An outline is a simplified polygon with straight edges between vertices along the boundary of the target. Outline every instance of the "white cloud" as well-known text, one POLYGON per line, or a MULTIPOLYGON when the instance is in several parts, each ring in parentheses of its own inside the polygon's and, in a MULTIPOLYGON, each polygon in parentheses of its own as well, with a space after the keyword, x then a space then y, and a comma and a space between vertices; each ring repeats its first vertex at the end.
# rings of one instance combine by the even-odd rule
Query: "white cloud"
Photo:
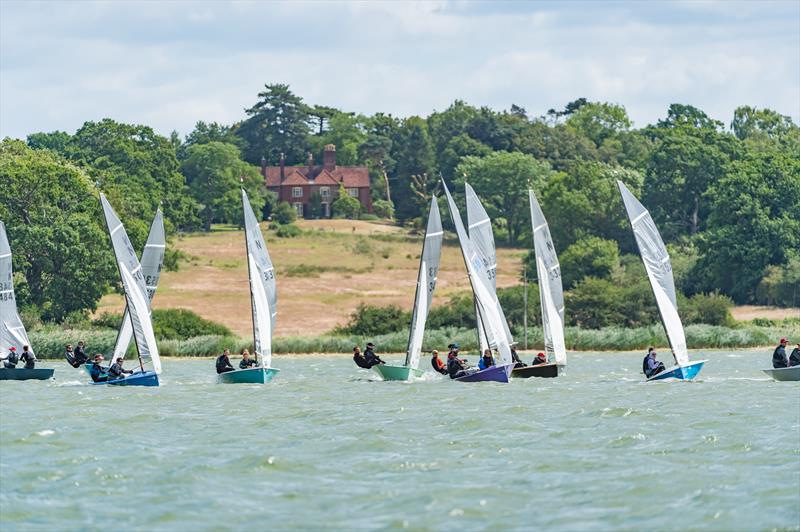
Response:
POLYGON ((663 118, 670 102, 694 104, 728 123, 736 106, 746 104, 773 108, 800 121, 800 7, 795 3, 724 3, 646 4, 418 2, 282 3, 251 2, 25 3, 0 1, 0 134, 21 137, 34 131, 75 130, 85 121, 106 117, 146 124, 165 134, 174 129, 187 133, 198 119, 228 123, 241 119, 265 83, 286 82, 307 101, 365 113, 382 111, 404 116, 445 109, 455 98, 504 110, 514 103, 537 115, 582 96, 624 104, 638 126, 663 118))

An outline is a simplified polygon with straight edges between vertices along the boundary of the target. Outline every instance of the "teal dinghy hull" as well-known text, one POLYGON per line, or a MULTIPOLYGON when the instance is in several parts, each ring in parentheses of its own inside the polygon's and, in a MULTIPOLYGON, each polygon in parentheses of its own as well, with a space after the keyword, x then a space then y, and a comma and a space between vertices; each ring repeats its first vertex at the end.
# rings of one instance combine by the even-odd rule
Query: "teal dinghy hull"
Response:
POLYGON ((0 380, 47 380, 53 378, 54 369, 26 369, 22 368, 16 369, 0 368, 0 380))
POLYGON ((800 381, 800 366, 793 366, 793 367, 769 369, 761 370, 765 373, 777 381, 800 381))
POLYGON ((424 373, 422 370, 408 366, 396 366, 384 364, 380 364, 372 367, 381 377, 385 381, 407 381, 413 378, 420 378, 424 373))
POLYGON ((668 369, 648 379, 648 381, 671 380, 692 380, 701 370, 706 360, 700 360, 702 361, 693 362, 684 366, 677 366, 668 369))
POLYGON ((146 371, 144 372, 139 372, 126 376, 123 378, 105 381, 94 382, 90 382, 91 385, 129 386, 134 386, 159 387, 159 381, 158 374, 153 371, 146 371))
POLYGON ((279 371, 277 368, 249 368, 247 369, 241 369, 218 374, 218 382, 229 384, 265 384, 271 381, 279 371))

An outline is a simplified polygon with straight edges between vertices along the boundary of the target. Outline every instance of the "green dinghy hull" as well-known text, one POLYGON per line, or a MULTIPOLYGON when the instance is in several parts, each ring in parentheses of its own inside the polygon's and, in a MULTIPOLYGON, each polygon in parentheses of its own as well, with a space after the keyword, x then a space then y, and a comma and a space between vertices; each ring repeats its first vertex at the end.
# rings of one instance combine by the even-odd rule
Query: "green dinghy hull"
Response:
POLYGON ((218 382, 230 384, 265 384, 271 381, 279 371, 277 368, 250 368, 226 372, 218 375, 218 382))
POLYGON ((408 366, 396 366, 384 364, 379 364, 371 368, 379 374, 384 381, 406 381, 413 377, 417 378, 421 377, 424 373, 422 370, 408 366))

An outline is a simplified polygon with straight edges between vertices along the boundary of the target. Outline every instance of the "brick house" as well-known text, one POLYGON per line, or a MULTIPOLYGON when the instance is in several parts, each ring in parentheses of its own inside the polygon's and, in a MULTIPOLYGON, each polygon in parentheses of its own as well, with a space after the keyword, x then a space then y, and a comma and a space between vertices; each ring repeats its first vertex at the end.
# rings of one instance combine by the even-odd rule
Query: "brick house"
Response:
POLYGON ((336 150, 334 144, 329 144, 324 147, 323 165, 314 165, 312 155, 309 154, 308 164, 304 166, 285 166, 282 153, 279 166, 266 166, 266 160, 262 159, 261 172, 264 177, 267 188, 277 194, 279 201, 285 201, 293 205, 299 217, 311 217, 309 202, 314 193, 319 194, 322 204, 322 215, 328 219, 331 215, 331 204, 338 197, 340 183, 348 193, 359 200, 365 212, 372 213, 372 207, 368 168, 361 166, 336 166, 336 150))

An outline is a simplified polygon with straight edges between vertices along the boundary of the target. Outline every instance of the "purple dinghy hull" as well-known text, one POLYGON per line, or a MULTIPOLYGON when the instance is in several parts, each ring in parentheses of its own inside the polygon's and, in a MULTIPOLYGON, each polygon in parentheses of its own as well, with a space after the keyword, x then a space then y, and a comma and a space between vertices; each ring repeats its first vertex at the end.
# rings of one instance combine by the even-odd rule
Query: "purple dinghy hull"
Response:
POLYGON ((462 382, 497 382, 508 383, 511 372, 514 366, 512 363, 507 365, 499 366, 492 366, 472 374, 453 379, 462 382))

